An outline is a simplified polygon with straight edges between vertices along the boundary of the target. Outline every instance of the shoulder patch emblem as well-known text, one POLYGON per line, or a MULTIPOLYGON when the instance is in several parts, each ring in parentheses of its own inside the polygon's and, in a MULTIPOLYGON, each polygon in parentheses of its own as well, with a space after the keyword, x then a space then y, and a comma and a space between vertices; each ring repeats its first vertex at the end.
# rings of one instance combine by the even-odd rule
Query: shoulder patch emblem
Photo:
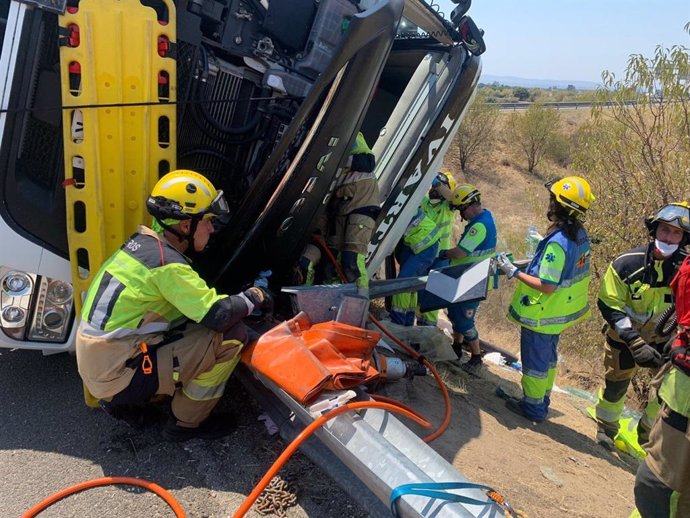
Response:
POLYGON ((556 258, 555 259, 555 255, 551 252, 550 252, 545 255, 545 260, 550 263, 554 262, 556 258))
POLYGON ((469 236, 473 236, 477 235, 477 229, 473 227, 473 228, 470 229, 468 233, 469 236))

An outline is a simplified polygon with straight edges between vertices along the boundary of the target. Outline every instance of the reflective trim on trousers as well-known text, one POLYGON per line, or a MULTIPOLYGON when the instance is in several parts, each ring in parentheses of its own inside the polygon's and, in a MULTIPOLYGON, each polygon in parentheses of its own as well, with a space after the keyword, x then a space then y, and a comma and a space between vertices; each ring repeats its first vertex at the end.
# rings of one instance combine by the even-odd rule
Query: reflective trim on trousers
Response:
POLYGON ((599 420, 611 423, 618 423, 618 422, 623 411, 626 397, 625 393, 618 401, 613 402, 609 401, 604 398, 604 390, 600 387, 598 400, 595 409, 595 417, 599 420))
POLYGON ((232 346, 239 346, 238 351, 235 357, 228 361, 216 364, 209 370, 200 374, 186 385, 182 389, 185 396, 192 400, 202 401, 220 398, 223 394, 227 381, 240 360, 240 352, 243 345, 242 342, 235 340, 227 340, 222 343, 232 346))

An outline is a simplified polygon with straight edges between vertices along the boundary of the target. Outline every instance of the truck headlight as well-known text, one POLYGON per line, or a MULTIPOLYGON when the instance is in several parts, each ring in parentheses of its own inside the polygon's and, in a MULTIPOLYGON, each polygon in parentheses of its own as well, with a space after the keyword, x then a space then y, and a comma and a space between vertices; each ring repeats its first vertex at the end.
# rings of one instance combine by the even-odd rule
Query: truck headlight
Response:
POLYGON ((73 308, 73 289, 71 283, 9 268, 0 265, 0 328, 7 336, 20 341, 35 341, 64 343, 71 328, 73 308))
POLYGON ((2 281, 2 288, 5 294, 10 297, 19 297, 24 295, 30 291, 32 282, 30 277, 26 273, 17 271, 10 271, 3 276, 2 281))
POLYGON ((73 296, 73 289, 71 284, 58 280, 52 280, 48 285, 46 295, 47 300, 52 303, 60 305, 71 301, 73 296))
POLYGON ((10 306, 3 309, 2 313, 2 317, 6 323, 11 324, 16 324, 21 323, 24 319, 26 314, 25 310, 19 307, 15 306, 10 306))

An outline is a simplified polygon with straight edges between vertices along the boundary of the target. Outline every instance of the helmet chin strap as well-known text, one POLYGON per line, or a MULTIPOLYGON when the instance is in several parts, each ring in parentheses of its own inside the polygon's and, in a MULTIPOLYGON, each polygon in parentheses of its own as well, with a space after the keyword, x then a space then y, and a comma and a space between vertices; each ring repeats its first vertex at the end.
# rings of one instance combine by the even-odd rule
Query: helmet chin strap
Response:
POLYGON ((184 241, 188 242, 192 249, 195 250, 194 245, 194 235, 196 231, 198 224, 198 218, 191 218, 191 223, 190 230, 188 234, 183 234, 177 230, 166 224, 162 221, 160 219, 156 218, 157 223, 163 228, 177 237, 180 241, 184 242, 184 241))

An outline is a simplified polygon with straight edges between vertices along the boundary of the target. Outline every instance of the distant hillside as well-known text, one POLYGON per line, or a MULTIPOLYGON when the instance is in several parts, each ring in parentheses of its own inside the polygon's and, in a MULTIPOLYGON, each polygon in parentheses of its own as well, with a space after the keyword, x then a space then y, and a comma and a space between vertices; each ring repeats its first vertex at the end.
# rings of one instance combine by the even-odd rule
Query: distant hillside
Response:
POLYGON ((495 82, 508 86, 519 86, 531 88, 541 88, 546 89, 554 87, 561 89, 566 89, 568 85, 572 85, 579 90, 594 90, 601 85, 594 82, 573 80, 567 81, 561 80, 539 79, 532 79, 507 76, 496 76, 485 74, 481 74, 480 81, 481 84, 491 84, 495 82))

